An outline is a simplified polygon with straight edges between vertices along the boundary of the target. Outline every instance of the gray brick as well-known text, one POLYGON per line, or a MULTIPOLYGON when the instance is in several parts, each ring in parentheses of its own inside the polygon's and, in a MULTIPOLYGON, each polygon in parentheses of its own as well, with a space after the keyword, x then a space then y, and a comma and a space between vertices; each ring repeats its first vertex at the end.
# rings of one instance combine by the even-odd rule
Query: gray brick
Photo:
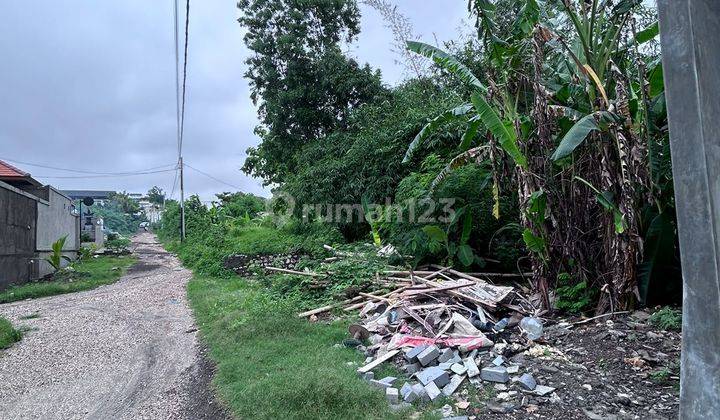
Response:
POLYGON ((464 366, 466 367, 467 371, 468 377, 472 378, 480 374, 480 371, 478 367, 473 358, 469 357, 464 360, 464 366))
POLYGON ((462 383, 466 377, 465 375, 453 375, 449 383, 444 386, 442 390, 443 394, 447 396, 451 396, 457 389, 462 383))
POLYGON ((421 345, 414 347, 406 351, 404 355, 405 359, 410 362, 413 362, 417 360, 417 356, 425 350, 428 346, 426 345, 421 345))
POLYGON ((522 388, 531 391, 535 389, 537 385, 536 381, 532 375, 528 373, 526 373, 519 377, 518 382, 522 388))
POLYGON ((450 348, 446 348, 442 350, 441 350, 440 354, 437 359, 439 363, 444 363, 449 361, 453 358, 454 354, 453 350, 450 348))
POLYGON ((418 361, 424 366, 428 366, 431 363, 437 359, 440 354, 439 349, 433 345, 428 347, 419 354, 417 356, 418 361))
POLYGON ((439 397, 442 393, 438 387, 434 382, 430 382, 430 383, 424 386, 425 390, 430 400, 433 401, 439 397))
POLYGON ((386 396, 390 404, 398 404, 399 402, 399 393, 398 389, 393 387, 388 387, 390 388, 386 388, 386 396))
POLYGON ((481 370, 481 379, 491 382, 503 383, 507 383, 509 380, 509 375, 507 371, 504 367, 499 367, 496 366, 492 367, 486 367, 481 370))
POLYGON ((460 374, 461 375, 466 373, 468 369, 467 368, 464 364, 458 363, 454 363, 451 367, 451 371, 456 374, 460 374))
POLYGON ((435 382, 437 386, 442 387, 449 382, 449 377, 448 373, 441 369, 437 367, 429 367, 417 373, 416 376, 420 382, 424 385, 426 385, 431 382, 435 382))
POLYGON ((426 402, 430 400, 429 396, 423 385, 419 383, 412 385, 413 390, 421 399, 421 400, 426 402))

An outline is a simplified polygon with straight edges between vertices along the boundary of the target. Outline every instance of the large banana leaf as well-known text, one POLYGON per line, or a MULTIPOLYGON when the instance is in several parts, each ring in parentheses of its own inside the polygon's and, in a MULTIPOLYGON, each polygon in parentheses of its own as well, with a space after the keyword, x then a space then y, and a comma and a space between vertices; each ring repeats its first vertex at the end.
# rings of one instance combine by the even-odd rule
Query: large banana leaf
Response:
POLYGON ((433 60, 437 65, 447 70, 455 75, 465 82, 474 86, 484 92, 488 88, 472 73, 473 72, 453 56, 431 45, 416 41, 407 41, 406 44, 409 50, 429 58, 433 60))
POLYGON ((481 121, 497 140, 502 148, 511 156, 517 165, 527 169, 527 160, 518 147, 517 143, 517 139, 514 131, 507 128, 495 111, 480 94, 476 92, 472 95, 471 99, 481 121))
POLYGON ((427 123, 415 137, 409 146, 403 159, 403 163, 406 163, 411 160, 414 154, 424 141, 430 135, 443 125, 447 123, 465 116, 472 108, 472 104, 464 104, 462 105, 444 112, 427 123))
POLYGON ((600 128, 597 123, 599 118, 605 114, 610 114, 604 111, 601 111, 586 115, 579 120, 574 126, 570 128, 561 141, 560 144, 551 157, 554 160, 559 160, 571 154, 585 139, 591 131, 598 131, 600 128))

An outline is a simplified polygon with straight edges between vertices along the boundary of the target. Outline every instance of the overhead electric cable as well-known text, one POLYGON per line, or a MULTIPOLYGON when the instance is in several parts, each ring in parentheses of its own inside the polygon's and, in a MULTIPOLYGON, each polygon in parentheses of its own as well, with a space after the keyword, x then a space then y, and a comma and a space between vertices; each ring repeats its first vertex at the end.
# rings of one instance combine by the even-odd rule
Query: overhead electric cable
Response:
POLYGON ((117 178, 129 176, 135 176, 160 173, 165 173, 177 170, 175 169, 166 169, 164 170, 160 170, 140 172, 128 173, 123 174, 101 175, 89 175, 67 176, 41 175, 33 175, 33 177, 43 178, 62 179, 77 179, 100 178, 117 178))
POLYGON ((158 169, 167 168, 171 166, 176 166, 176 164, 174 163, 132 171, 116 172, 106 172, 90 171, 75 169, 58 167, 41 164, 33 163, 2 157, 0 157, 0 160, 8 161, 13 163, 49 169, 82 174, 119 176, 140 173, 142 173, 158 169))
POLYGON ((238 190, 242 190, 242 188, 232 184, 228 183, 209 174, 191 166, 187 164, 184 165, 195 171, 215 181, 238 190))

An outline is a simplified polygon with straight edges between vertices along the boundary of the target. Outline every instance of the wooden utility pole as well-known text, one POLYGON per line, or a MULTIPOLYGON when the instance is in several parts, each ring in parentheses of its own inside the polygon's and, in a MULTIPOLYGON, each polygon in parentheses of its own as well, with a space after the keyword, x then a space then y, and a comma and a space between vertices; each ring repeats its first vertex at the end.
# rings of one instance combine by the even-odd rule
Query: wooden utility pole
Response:
POLYGON ((659 0, 658 4, 663 66, 669 125, 672 163, 683 278, 683 309, 680 398, 680 419, 720 419, 720 34, 720 0, 659 0))

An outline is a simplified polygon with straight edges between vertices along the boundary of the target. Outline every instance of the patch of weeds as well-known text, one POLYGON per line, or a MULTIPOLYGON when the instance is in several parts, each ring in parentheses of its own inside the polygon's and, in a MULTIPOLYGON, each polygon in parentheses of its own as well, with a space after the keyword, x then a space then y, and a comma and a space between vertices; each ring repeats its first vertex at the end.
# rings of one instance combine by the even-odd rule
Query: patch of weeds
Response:
POLYGON ((590 309, 595 301, 597 294, 596 290, 588 286, 586 281, 581 281, 574 284, 572 276, 567 273, 559 273, 557 277, 557 286, 555 290, 556 301, 555 302, 555 307, 560 310, 564 310, 573 313, 580 313, 590 309))
POLYGON ((365 358, 359 352, 349 349, 338 349, 333 346, 347 337, 347 320, 327 323, 311 323, 296 316, 298 300, 291 298, 278 298, 253 282, 237 281, 208 277, 195 277, 188 285, 188 296, 202 336, 218 369, 214 381, 220 395, 237 418, 275 419, 280 418, 307 419, 353 418, 407 418, 407 413, 396 413, 391 411, 382 392, 358 377, 355 371, 365 358))
POLYGON ((0 316, 0 349, 4 349, 8 348, 15 343, 22 339, 22 332, 14 328, 11 323, 6 319, 0 316))
POLYGON ((649 318, 649 323, 657 328, 664 330, 672 330, 677 331, 681 330, 682 322, 682 314, 680 310, 675 309, 668 307, 664 307, 652 314, 649 318))
POLYGON ((680 364, 678 360, 672 361, 665 366, 654 371, 649 373, 649 378, 654 382, 658 384, 667 384, 672 380, 671 376, 679 376, 680 372, 680 364))
POLYGON ((11 287, 0 293, 0 303, 5 303, 87 290, 117 281, 137 259, 133 257, 98 256, 99 257, 77 262, 72 265, 70 270, 66 269, 58 271, 50 280, 39 281, 11 287))
POLYGON ((40 318, 40 313, 36 312, 34 313, 33 313, 19 317, 20 320, 28 320, 40 318))

